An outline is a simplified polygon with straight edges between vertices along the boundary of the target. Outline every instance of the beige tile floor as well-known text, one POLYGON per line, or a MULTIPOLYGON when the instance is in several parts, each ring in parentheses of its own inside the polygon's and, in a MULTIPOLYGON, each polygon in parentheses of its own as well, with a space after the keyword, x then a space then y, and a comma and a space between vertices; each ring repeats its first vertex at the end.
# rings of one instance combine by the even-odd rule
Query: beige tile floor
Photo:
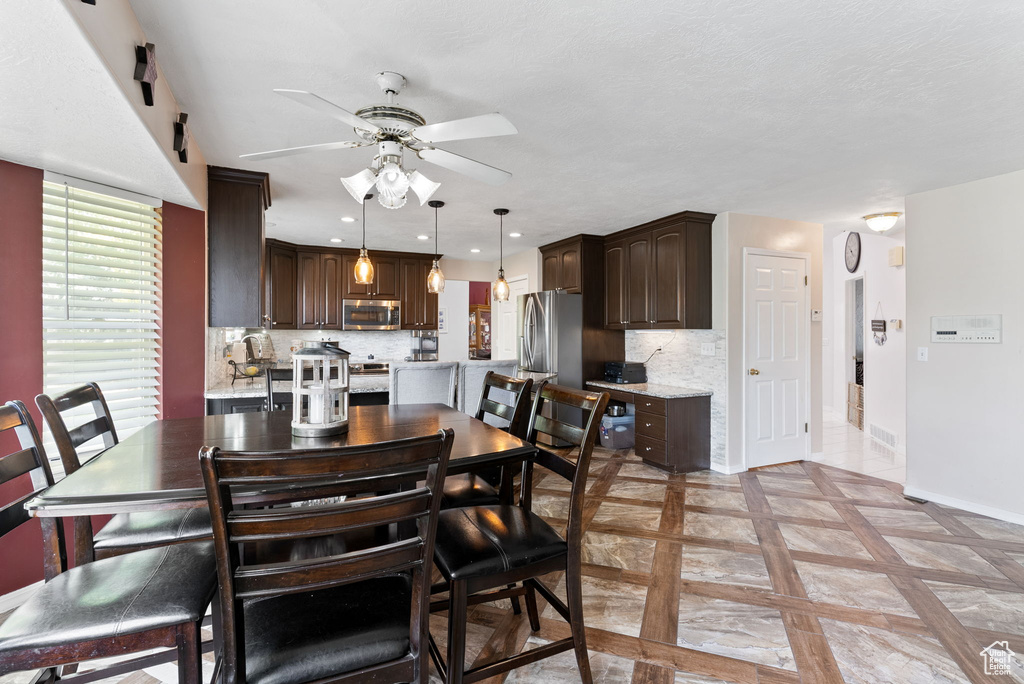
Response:
POLYGON ((821 455, 812 458, 816 462, 902 484, 906 482, 906 455, 879 442, 847 422, 842 415, 833 412, 826 408, 823 418, 823 450, 821 455))

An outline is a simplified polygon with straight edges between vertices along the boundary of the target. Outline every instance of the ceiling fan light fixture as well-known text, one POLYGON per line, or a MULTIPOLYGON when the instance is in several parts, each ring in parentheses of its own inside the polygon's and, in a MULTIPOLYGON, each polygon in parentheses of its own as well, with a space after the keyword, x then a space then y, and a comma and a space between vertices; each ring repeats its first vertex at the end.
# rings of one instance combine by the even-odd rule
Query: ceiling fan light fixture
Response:
POLYGON ((347 178, 343 177, 340 179, 342 184, 352 197, 361 204, 363 203, 368 190, 373 187, 377 180, 375 175, 371 169, 367 168, 354 175, 347 178))
POLYGON ((902 214, 901 212, 888 212, 868 215, 863 217, 869 229, 879 233, 884 233, 893 227, 902 214))
POLYGON ((418 171, 412 171, 409 176, 410 187, 417 196, 420 201, 421 206, 430 199, 440 186, 440 183, 433 182, 418 171))
POLYGON ((397 162, 390 161, 382 165, 377 175, 376 184, 378 189, 382 195, 386 194, 394 196, 404 196, 408 190, 410 185, 410 180, 407 174, 397 162))
POLYGON ((392 196, 384 192, 379 192, 378 199, 379 203, 384 207, 388 209, 397 209, 402 207, 407 203, 407 198, 404 194, 397 196, 392 196))

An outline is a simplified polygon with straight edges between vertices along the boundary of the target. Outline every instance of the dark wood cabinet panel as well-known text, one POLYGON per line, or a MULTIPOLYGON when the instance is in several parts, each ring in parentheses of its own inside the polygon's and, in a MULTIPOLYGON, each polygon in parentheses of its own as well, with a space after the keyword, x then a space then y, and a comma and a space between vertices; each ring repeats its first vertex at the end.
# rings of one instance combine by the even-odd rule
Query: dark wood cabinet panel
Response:
MULTIPOLYGON (((400 280, 399 257, 376 257, 370 256, 375 268, 375 276, 372 291, 372 298, 390 300, 400 299, 400 280)), ((424 275, 424 283, 427 276, 424 275)))
POLYGON ((712 280, 711 263, 712 241, 712 226, 710 222, 687 221, 686 229, 685 267, 684 271, 685 309, 684 328, 701 329, 712 329, 712 280))
POLYGON ((358 259, 358 254, 345 254, 343 258, 344 286, 342 296, 343 299, 369 299, 372 288, 372 284, 369 285, 356 282, 354 272, 356 263, 358 259))
POLYGON ((317 329, 320 324, 320 252, 297 252, 297 259, 298 266, 297 289, 298 329, 317 329))
POLYGON ((268 327, 279 329, 295 329, 297 325, 297 299, 296 295, 297 279, 297 255, 296 250, 277 246, 267 246, 266 279, 267 284, 266 301, 266 311, 269 318, 268 327))
POLYGON ((651 282, 649 269, 651 254, 649 233, 628 238, 625 242, 626 272, 626 324, 628 328, 635 329, 650 328, 650 282, 651 282))
POLYGON ((402 330, 428 330, 437 328, 437 316, 438 296, 427 292, 427 277, 432 265, 432 259, 401 258, 399 262, 400 278, 402 330))
POLYGON ((553 290, 561 288, 561 278, 560 280, 561 267, 560 252, 556 249, 549 252, 542 252, 542 290, 553 290))
POLYGON ((609 329, 624 329, 626 325, 625 298, 625 253, 624 244, 620 242, 615 242, 607 245, 604 254, 605 281, 604 302, 604 319, 605 327, 609 329))
POLYGON ((342 311, 343 265, 342 255, 331 253, 321 253, 320 258, 320 309, 319 313, 320 329, 341 329, 342 311))
POLYGON ((685 226, 679 225, 654 230, 651 235, 651 284, 650 319, 652 328, 677 328, 684 327, 684 302, 685 288, 683 278, 685 247, 685 226))
POLYGON ((207 238, 208 258, 209 325, 215 327, 257 327, 263 325, 265 312, 263 299, 265 295, 264 212, 270 205, 269 175, 263 173, 210 166, 208 172, 207 238))
POLYGON ((559 266, 560 270, 559 279, 559 287, 571 293, 582 293, 581 272, 582 261, 581 256, 582 242, 562 248, 560 252, 559 257, 559 266))

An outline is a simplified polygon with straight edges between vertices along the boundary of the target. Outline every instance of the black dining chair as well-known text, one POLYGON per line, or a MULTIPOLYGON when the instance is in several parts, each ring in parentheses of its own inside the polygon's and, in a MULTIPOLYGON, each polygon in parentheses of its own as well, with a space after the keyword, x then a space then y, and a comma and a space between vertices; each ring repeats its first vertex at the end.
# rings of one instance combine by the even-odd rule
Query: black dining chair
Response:
MULTIPOLYGON (((527 419, 533 383, 532 379, 519 379, 488 371, 484 379, 483 387, 475 416, 479 421, 492 417, 491 423, 506 423, 504 430, 517 437, 526 438, 527 419)), ((499 486, 508 487, 507 492, 511 492, 512 480, 512 468, 493 467, 478 471, 449 476, 444 483, 443 509, 477 505, 492 505, 500 503, 499 486), (508 482, 502 481, 503 473, 508 482)))
POLYGON ((214 684, 296 684, 302 682, 427 682, 429 674, 427 639, 430 597, 431 563, 441 490, 455 433, 449 428, 431 436, 330 449, 282 452, 231 452, 205 446, 199 454, 213 525, 219 573, 223 649, 215 665, 214 684), (261 563, 238 549, 253 542, 303 542, 366 529, 385 530, 374 545, 358 549, 261 563), (296 505, 257 509, 235 507, 235 488, 290 487, 289 498, 296 505), (390 492, 338 502, 330 498, 330 488, 356 478, 364 491, 390 492), (395 477, 410 473, 426 477, 423 486, 395 492, 395 477))
POLYGON ((265 406, 266 411, 278 411, 291 410, 293 403, 293 396, 291 391, 274 391, 274 382, 293 382, 294 372, 293 368, 267 368, 265 373, 266 381, 267 396, 265 406))
MULTIPOLYGON (((74 557, 77 564, 139 550, 189 541, 212 538, 209 512, 204 508, 192 508, 183 510, 147 511, 117 514, 94 535, 91 517, 81 516, 74 518, 74 557)), ((35 401, 45 420, 55 441, 66 475, 70 475, 83 466, 78 452, 84 444, 98 438, 103 440, 103 451, 119 442, 109 407, 97 383, 89 383, 53 397, 43 394, 36 396, 35 401), (64 416, 69 412, 84 406, 91 406, 94 418, 70 429, 64 416)))
POLYGON ((582 682, 592 684, 583 623, 581 577, 582 517, 590 461, 598 433, 600 421, 609 400, 609 393, 596 393, 547 384, 539 390, 532 408, 528 430, 529 440, 539 448, 534 460, 524 464, 518 505, 475 506, 441 511, 435 546, 435 563, 445 582, 435 587, 436 592, 448 590, 448 600, 435 602, 435 610, 448 612, 447 661, 443 657, 431 638, 431 653, 437 668, 448 684, 460 684, 482 680, 573 648, 582 682), (465 644, 468 606, 508 596, 524 596, 531 629, 540 630, 536 592, 540 593, 570 625, 571 636, 481 667, 465 670, 465 644), (564 539, 555 530, 530 510, 532 478, 534 463, 571 482, 568 522, 564 539), (575 462, 538 445, 541 434, 579 447, 575 462), (582 428, 543 414, 550 404, 582 412, 582 428), (564 604, 539 578, 551 572, 564 572, 567 600, 564 604))
MULTIPOLYGON (((201 683, 201 622, 216 588, 216 558, 212 541, 192 542, 133 552, 68 568, 63 529, 59 518, 41 518, 45 583, 0 624, 0 675, 23 670, 48 670, 48 680, 56 678, 56 668, 89 660, 119 656, 160 648, 176 648, 180 684, 201 683)), ((21 449, 0 458, 0 485, 28 474, 32 491, 0 506, 0 538, 31 520, 24 503, 53 484, 53 477, 34 423, 23 403, 14 400, 0 407, 0 433, 16 433, 21 449)), ((159 653, 119 664, 105 671, 115 675, 161 662, 159 653)))

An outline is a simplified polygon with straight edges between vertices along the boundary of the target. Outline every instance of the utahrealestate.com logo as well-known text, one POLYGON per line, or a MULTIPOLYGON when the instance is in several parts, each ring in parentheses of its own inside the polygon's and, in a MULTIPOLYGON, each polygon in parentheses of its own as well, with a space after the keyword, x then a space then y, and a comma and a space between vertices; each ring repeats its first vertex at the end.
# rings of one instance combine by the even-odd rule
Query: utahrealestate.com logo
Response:
POLYGON ((984 669, 986 675, 1008 675, 1011 673, 1012 663, 1015 653, 1010 649, 1007 641, 996 641, 989 646, 983 649, 980 654, 985 659, 984 669))

